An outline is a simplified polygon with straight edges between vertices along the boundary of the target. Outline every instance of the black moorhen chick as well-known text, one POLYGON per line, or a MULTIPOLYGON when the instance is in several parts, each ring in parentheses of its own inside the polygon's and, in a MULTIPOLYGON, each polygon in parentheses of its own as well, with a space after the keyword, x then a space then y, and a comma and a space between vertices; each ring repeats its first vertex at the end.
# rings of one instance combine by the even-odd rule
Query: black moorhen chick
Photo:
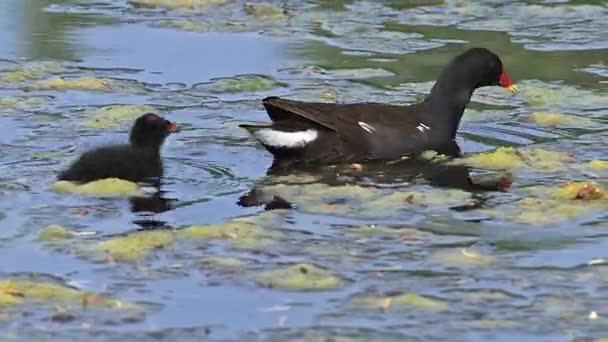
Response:
POLYGON ((423 102, 408 106, 402 106, 374 103, 333 104, 325 103, 308 103, 272 97, 264 98, 263 103, 272 123, 259 125, 242 125, 275 157, 275 161, 291 161, 314 164, 332 164, 393 159, 415 155, 426 150, 433 150, 448 155, 456 156, 461 153, 454 140, 463 113, 475 89, 485 86, 499 85, 513 92, 518 90, 504 69, 500 58, 486 48, 471 48, 453 59, 443 71, 429 94, 423 102))
POLYGON ((156 185, 163 174, 163 165, 160 155, 160 149, 166 137, 179 129, 178 125, 152 113, 147 113, 136 119, 130 133, 130 144, 125 144, 102 147, 84 153, 66 170, 59 175, 58 180, 80 182, 84 183, 105 178, 118 178, 134 182, 150 181, 156 185))

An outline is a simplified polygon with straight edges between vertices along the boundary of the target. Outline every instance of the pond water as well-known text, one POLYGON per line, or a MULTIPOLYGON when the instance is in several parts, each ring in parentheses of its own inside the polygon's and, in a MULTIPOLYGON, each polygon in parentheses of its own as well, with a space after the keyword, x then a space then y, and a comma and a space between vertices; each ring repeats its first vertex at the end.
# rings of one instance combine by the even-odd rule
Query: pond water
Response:
POLYGON ((327 341, 408 340, 560 340, 602 341, 608 339, 608 185, 608 6, 605 1, 450 1, 270 1, 266 3, 223 0, 173 0, 99 1, 5 0, 0 2, 0 249, 0 308, 3 340, 111 340, 122 339, 327 341), (514 96, 494 87, 478 89, 466 112, 457 139, 467 159, 447 164, 435 155, 421 166, 384 165, 342 166, 267 175, 273 158, 237 124, 268 120, 259 100, 270 95, 313 101, 338 102, 373 101, 407 105, 421 99, 448 60, 470 46, 484 46, 498 53, 521 91, 514 96), (81 152, 94 146, 125 141, 132 119, 151 109, 184 126, 164 144, 165 176, 161 196, 138 198, 79 195, 52 191, 57 174, 81 152), (505 191, 484 191, 470 186, 474 183, 513 182, 505 191), (273 197, 291 203, 291 209, 271 209, 273 197), (244 194, 253 206, 236 205, 244 194))

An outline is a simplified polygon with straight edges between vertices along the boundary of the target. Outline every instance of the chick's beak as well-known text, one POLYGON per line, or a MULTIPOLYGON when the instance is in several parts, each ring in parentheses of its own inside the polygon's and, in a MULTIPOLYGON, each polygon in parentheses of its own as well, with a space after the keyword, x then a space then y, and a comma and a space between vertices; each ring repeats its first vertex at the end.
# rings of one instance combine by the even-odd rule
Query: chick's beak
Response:
POLYGON ((173 133, 178 132, 181 130, 181 126, 174 122, 169 121, 169 124, 167 128, 168 133, 173 133))

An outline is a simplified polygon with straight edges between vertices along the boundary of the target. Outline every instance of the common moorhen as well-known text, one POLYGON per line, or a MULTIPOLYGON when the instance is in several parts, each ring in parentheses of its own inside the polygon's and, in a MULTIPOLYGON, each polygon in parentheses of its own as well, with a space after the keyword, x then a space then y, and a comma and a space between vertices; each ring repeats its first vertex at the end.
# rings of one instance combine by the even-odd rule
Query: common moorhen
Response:
POLYGON ((285 160, 315 164, 332 164, 401 158, 415 155, 426 150, 434 150, 440 153, 455 156, 461 152, 453 142, 463 113, 475 89, 485 86, 498 85, 515 93, 517 89, 509 75, 504 71, 502 62, 496 54, 485 48, 471 48, 453 59, 444 70, 424 101, 410 106, 402 106, 374 103, 333 104, 327 103, 309 103, 273 97, 264 98, 263 104, 273 123, 256 125, 245 124, 240 126, 249 131, 278 161, 285 160))
POLYGON ((166 137, 179 129, 178 125, 152 113, 147 113, 136 119, 130 133, 130 144, 115 145, 98 148, 84 153, 66 170, 59 175, 58 179, 67 181, 86 182, 107 178, 118 178, 134 182, 150 181, 156 185, 163 174, 163 165, 160 155, 160 149, 166 137))

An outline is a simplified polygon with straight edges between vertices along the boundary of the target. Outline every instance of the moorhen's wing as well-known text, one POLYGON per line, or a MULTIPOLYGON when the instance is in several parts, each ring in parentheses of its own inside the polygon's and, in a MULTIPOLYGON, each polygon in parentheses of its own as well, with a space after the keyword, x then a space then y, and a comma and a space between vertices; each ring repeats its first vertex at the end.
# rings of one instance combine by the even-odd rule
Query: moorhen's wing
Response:
POLYGON ((264 105, 270 117, 274 122, 299 121, 306 121, 320 127, 333 132, 346 142, 359 147, 364 146, 371 158, 391 158, 418 152, 432 147, 430 132, 430 127, 421 122, 418 114, 421 109, 420 104, 409 106, 401 106, 372 103, 337 104, 325 103, 309 103, 272 97, 264 100, 264 105))

